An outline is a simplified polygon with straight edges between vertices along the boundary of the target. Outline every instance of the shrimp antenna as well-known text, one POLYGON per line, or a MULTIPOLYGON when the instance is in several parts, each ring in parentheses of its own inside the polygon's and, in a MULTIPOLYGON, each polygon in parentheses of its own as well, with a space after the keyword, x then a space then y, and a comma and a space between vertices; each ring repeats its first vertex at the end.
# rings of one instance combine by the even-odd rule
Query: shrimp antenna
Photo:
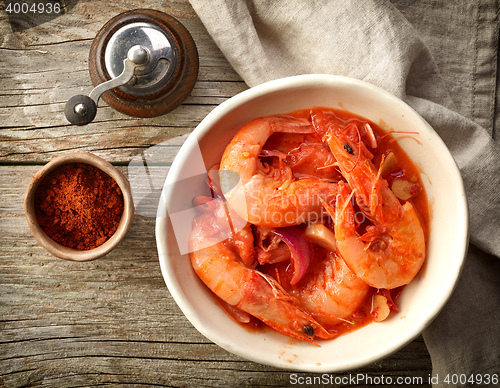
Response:
POLYGON ((233 223, 232 220, 229 207, 226 201, 223 204, 226 215, 229 225, 231 233, 231 235, 234 239, 235 234, 236 236, 237 231, 236 231, 233 223))
POLYGON ((338 162, 334 162, 334 163, 327 165, 319 167, 317 167, 317 170, 320 170, 333 167, 337 167, 339 166, 338 162))
POLYGON ((320 197, 319 199, 321 203, 327 212, 329 216, 333 219, 334 219, 334 212, 335 212, 332 206, 326 202, 323 198, 320 197))
POLYGON ((382 156, 379 167, 376 178, 376 181, 380 180, 382 171, 383 164, 386 158, 386 155, 384 154, 382 154, 382 156))
POLYGON ((342 209, 341 214, 345 212, 347 208, 347 206, 349 203, 353 198, 354 194, 356 190, 357 189, 352 189, 351 194, 350 192, 349 196, 342 209))
POLYGON ((277 298, 283 300, 287 300, 297 304, 298 302, 296 298, 288 294, 280 284, 273 278, 269 275, 263 273, 259 271, 256 271, 256 274, 260 275, 271 287, 276 297, 277 298))
POLYGON ((414 139, 417 143, 421 144, 417 139, 412 136, 410 136, 411 134, 416 135, 420 134, 418 133, 420 132, 412 131, 399 131, 393 130, 386 133, 378 139, 380 141, 386 137, 394 133, 400 133, 405 134, 400 136, 392 138, 390 141, 391 142, 396 140, 400 138, 407 137, 414 139))
POLYGON ((348 171, 346 171, 346 173, 350 173, 355 169, 358 164, 360 159, 361 145, 361 137, 358 126, 354 124, 351 124, 355 126, 358 136, 358 145, 357 156, 356 161, 353 167, 348 171))
POLYGON ((389 144, 393 142, 393 141, 397 141, 398 139, 405 138, 410 138, 414 140, 420 145, 422 145, 422 143, 414 137, 410 135, 400 135, 402 136, 393 137, 389 142, 389 144))
POLYGON ((352 321, 350 321, 344 318, 338 317, 335 318, 340 319, 338 320, 342 321, 351 325, 354 325, 354 322, 352 321))

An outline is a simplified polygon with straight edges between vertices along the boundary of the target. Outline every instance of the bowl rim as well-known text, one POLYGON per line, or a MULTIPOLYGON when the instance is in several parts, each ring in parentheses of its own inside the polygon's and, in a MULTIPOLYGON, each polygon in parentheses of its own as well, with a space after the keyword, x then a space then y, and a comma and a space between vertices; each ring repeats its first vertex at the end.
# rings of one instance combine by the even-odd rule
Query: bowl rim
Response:
POLYGON ((424 329, 433 321, 445 306, 452 294, 459 280, 466 258, 469 236, 468 206, 462 177, 455 161, 444 142, 434 129, 408 104, 384 89, 361 80, 348 77, 326 74, 308 74, 282 78, 270 81, 245 90, 225 101, 213 109, 198 125, 187 138, 174 160, 165 181, 158 209, 156 225, 156 239, 162 274, 170 293, 184 314, 200 333, 223 348, 232 353, 258 363, 289 370, 312 372, 338 372, 350 370, 364 366, 386 357, 400 349, 419 336, 424 329), (429 136, 437 142, 437 146, 445 149, 451 162, 449 173, 454 175, 461 197, 459 213, 462 222, 460 228, 461 236, 457 236, 463 243, 456 249, 461 252, 460 263, 454 269, 450 278, 454 279, 453 284, 448 286, 442 297, 441 301, 428 315, 427 319, 414 325, 410 333, 405 333, 403 340, 391 347, 387 347, 380 352, 377 357, 367 357, 349 365, 340 367, 324 366, 316 368, 303 367, 299 365, 263 360, 246 354, 244 350, 238 350, 231 341, 222 340, 220 336, 216 336, 198 317, 194 308, 185 302, 183 292, 179 286, 178 280, 168 267, 168 247, 162 243, 161 232, 165 232, 168 218, 167 211, 167 203, 169 196, 173 189, 173 183, 179 180, 180 168, 193 143, 207 134, 219 120, 234 109, 246 102, 264 95, 286 89, 317 86, 331 84, 347 86, 353 85, 375 93, 385 99, 395 104, 394 110, 403 109, 411 113, 416 120, 429 129, 429 136))
POLYGON ((130 184, 126 177, 119 170, 106 160, 91 153, 87 152, 74 152, 55 157, 36 172, 32 177, 26 189, 24 199, 24 205, 25 215, 30 229, 33 235, 40 245, 53 255, 59 258, 74 261, 88 261, 96 259, 105 255, 115 248, 125 236, 132 222, 134 214, 134 207, 130 184), (83 163, 91 165, 99 169, 116 181, 123 195, 124 203, 124 210, 117 229, 113 235, 101 245, 95 248, 88 250, 78 250, 66 247, 56 242, 45 233, 38 223, 36 217, 34 200, 36 191, 39 185, 48 174, 60 167, 71 163, 83 163))

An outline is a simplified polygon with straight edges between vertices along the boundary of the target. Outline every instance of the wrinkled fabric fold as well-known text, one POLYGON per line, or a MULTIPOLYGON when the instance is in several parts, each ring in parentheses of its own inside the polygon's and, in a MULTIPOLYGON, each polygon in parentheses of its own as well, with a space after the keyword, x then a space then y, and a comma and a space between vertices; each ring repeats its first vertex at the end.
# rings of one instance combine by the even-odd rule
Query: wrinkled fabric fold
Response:
MULTIPOLYGON (((495 120, 499 3, 494 0, 451 2, 428 0, 413 1, 403 0, 332 1, 328 0, 278 0, 273 2, 261 0, 190 0, 193 7, 220 49, 237 72, 250 87, 274 79, 301 74, 324 73, 357 78, 381 87, 405 101, 424 117, 446 143, 462 173, 469 203, 471 243, 475 246, 469 255, 464 273, 454 296, 438 318, 424 334, 436 373, 447 368, 445 352, 454 352, 456 358, 453 365, 463 361, 471 371, 486 351, 490 352, 484 369, 500 369, 500 333, 496 330, 490 343, 475 347, 475 343, 484 337, 472 336, 470 342, 452 340, 458 335, 453 326, 455 320, 469 319, 466 307, 474 303, 483 304, 478 314, 490 313, 479 317, 481 324, 499 326, 500 309, 489 311, 492 295, 500 295, 500 275, 497 262, 500 255, 500 145, 494 138, 499 120, 495 120), (476 301, 477 291, 484 286, 486 298, 476 301), (484 278, 480 275, 489 268, 497 277, 484 278)), ((474 332, 475 324, 457 326, 465 337, 474 332)))

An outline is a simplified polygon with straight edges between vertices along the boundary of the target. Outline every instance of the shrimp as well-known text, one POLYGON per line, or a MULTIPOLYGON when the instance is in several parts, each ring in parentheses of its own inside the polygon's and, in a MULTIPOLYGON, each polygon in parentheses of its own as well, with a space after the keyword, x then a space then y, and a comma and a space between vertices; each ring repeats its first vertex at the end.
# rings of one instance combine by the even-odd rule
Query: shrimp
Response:
POLYGON ((337 184, 312 177, 308 177, 301 179, 294 179, 290 168, 280 160, 279 167, 276 168, 260 161, 263 147, 266 142, 273 133, 313 133, 314 129, 308 120, 285 116, 270 116, 253 120, 241 128, 226 148, 220 164, 220 180, 223 193, 229 204, 243 219, 255 225, 270 227, 281 227, 301 224, 306 221, 319 219, 323 213, 321 200, 329 202, 334 200, 337 189, 337 184), (235 174, 224 173, 229 171, 236 172, 239 178, 239 182, 234 181, 235 174))
POLYGON ((341 257, 336 252, 328 252, 325 259, 315 263, 315 267, 310 271, 310 275, 301 282, 299 286, 289 290, 291 296, 296 297, 302 307, 306 309, 319 323, 325 327, 331 327, 342 322, 351 322, 354 314, 365 300, 368 294, 370 287, 352 272, 341 257))
POLYGON ((426 250, 424 232, 417 213, 410 202, 406 202, 402 205, 389 188, 387 181, 381 178, 379 173, 371 161, 371 154, 362 141, 356 125, 350 124, 342 128, 333 115, 329 116, 323 112, 313 110, 311 115, 313 124, 318 132, 322 134, 336 160, 341 171, 352 191, 343 182, 339 182, 334 217, 334 227, 338 250, 351 270, 360 278, 372 287, 390 289, 407 284, 415 277, 424 263, 426 250), (356 232, 356 216, 351 199, 353 195, 360 210, 372 223, 361 236, 356 232))
MULTIPOLYGON (((205 207, 203 213, 196 219, 190 237, 190 254, 192 266, 198 276, 212 292, 229 305, 252 315, 277 331, 292 337, 315 344, 314 339, 319 338, 328 338, 329 333, 302 308, 298 304, 295 298, 286 293, 274 279, 254 269, 247 267, 242 261, 238 253, 242 249, 236 247, 232 237, 227 238, 227 228, 235 222, 231 219, 238 216, 226 212, 224 200, 214 199, 209 206, 205 207)), ((249 224, 238 232, 244 234, 251 233, 249 224)), ((246 239, 237 239, 241 241, 246 239)))

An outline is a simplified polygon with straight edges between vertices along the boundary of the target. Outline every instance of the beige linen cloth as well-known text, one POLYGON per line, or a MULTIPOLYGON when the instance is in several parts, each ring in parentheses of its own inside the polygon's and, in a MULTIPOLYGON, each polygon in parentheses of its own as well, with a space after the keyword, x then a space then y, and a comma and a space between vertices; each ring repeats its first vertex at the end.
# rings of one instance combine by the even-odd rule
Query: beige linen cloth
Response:
POLYGON ((432 358, 434 374, 459 373, 500 373, 500 147, 498 139, 500 135, 497 84, 497 60, 500 4, 495 0, 416 0, 189 0, 216 43, 232 65, 250 87, 276 78, 307 73, 326 73, 354 77, 374 84, 396 95, 417 110, 441 136, 451 151, 463 175, 469 200, 471 243, 465 268, 458 287, 444 310, 423 334, 432 358))

